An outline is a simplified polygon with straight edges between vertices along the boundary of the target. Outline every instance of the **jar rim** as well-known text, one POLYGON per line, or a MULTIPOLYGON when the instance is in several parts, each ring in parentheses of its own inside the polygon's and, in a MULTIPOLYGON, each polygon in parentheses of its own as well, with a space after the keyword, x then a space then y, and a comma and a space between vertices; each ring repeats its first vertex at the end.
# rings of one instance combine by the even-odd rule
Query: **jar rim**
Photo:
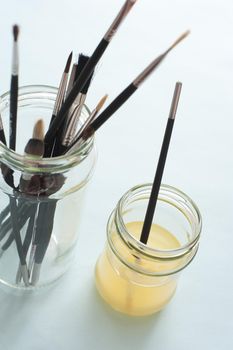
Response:
MULTIPOLYGON (((37 173, 44 172, 42 173, 53 172, 63 172, 72 167, 77 165, 83 161, 88 155, 94 147, 94 135, 83 142, 81 146, 76 149, 68 154, 63 155, 54 157, 38 159, 32 159, 24 155, 18 153, 8 148, 7 146, 0 142, 0 158, 4 157, 7 165, 21 171, 33 171, 33 173, 37 173)), ((46 85, 25 85, 18 88, 18 100, 21 101, 27 99, 29 99, 31 94, 34 97, 41 98, 38 96, 46 93, 50 95, 51 100, 55 101, 58 89, 58 88, 52 86, 46 85)), ((9 98, 10 92, 8 91, 0 96, 0 109, 2 112, 1 105, 3 100, 9 98)), ((86 105, 84 105, 85 111, 90 115, 90 111, 86 105)))
MULTIPOLYGON (((190 197, 180 190, 172 186, 163 184, 161 185, 158 197, 158 201, 164 201, 161 195, 165 195, 170 199, 169 203, 178 209, 180 209, 175 205, 175 201, 171 202, 171 195, 175 195, 183 201, 182 203, 186 205, 192 212, 195 215, 196 221, 194 229, 195 231, 193 237, 190 241, 185 244, 181 245, 179 248, 162 250, 163 249, 152 248, 136 239, 127 229, 122 215, 124 206, 129 198, 134 194, 147 190, 150 194, 152 183, 146 183, 144 184, 140 184, 135 186, 129 190, 122 196, 118 202, 116 209, 115 224, 119 228, 118 232, 121 238, 128 246, 133 247, 137 251, 151 258, 166 259, 175 259, 187 254, 190 251, 197 245, 199 240, 202 226, 202 218, 199 210, 196 204, 190 197)), ((187 215, 186 217, 187 221, 188 219, 187 215)))

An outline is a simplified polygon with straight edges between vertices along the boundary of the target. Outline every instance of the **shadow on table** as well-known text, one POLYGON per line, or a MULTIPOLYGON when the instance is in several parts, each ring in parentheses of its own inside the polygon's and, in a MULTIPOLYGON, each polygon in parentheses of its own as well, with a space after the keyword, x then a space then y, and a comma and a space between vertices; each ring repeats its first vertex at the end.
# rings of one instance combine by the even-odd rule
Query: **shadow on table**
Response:
MULTIPOLYGON (((151 316, 138 317, 128 316, 117 312, 104 302, 97 292, 93 282, 89 282, 91 283, 88 294, 86 298, 87 302, 85 304, 86 311, 82 322, 78 322, 79 330, 85 338, 85 345, 86 349, 108 349, 112 350, 117 349, 133 349, 135 350, 147 348, 147 344, 156 331, 165 312, 160 312, 151 316), (92 338, 94 334, 96 338, 92 338)), ((79 317, 77 313, 77 318, 79 317)))

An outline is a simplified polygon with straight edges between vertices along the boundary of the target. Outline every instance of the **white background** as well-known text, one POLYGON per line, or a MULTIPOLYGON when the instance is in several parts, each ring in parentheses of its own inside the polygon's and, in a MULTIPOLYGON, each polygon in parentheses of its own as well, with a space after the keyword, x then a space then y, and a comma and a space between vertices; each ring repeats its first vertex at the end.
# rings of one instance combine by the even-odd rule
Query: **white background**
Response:
MULTIPOLYGON (((153 75, 98 133, 97 140, 99 155, 97 167, 89 188, 85 213, 77 251, 77 261, 69 273, 52 290, 45 290, 39 295, 16 296, 0 291, 0 349, 16 350, 112 349, 156 350, 197 349, 230 349, 233 345, 233 218, 233 154, 233 4, 232 0, 176 0, 172 1, 139 0, 122 26, 99 64, 87 101, 92 108, 101 96, 109 92, 109 102, 157 55, 162 51, 184 30, 191 29, 191 36, 172 52, 160 68, 153 75), (183 81, 183 89, 163 182, 180 188, 195 200, 201 211, 204 222, 200 249, 196 258, 183 274, 175 298, 165 310, 156 316, 144 318, 129 318, 114 312, 101 301, 94 288, 93 273, 95 262, 104 245, 106 220, 120 196, 131 187, 139 183, 152 182, 174 87, 176 80, 183 81)), ((43 84, 58 85, 65 61, 70 51, 91 54, 124 0, 37 0, 1 1, 0 38, 0 92, 8 90, 10 79, 11 45, 12 40, 11 25, 16 22, 21 25, 20 44, 20 85, 31 84, 43 84)))

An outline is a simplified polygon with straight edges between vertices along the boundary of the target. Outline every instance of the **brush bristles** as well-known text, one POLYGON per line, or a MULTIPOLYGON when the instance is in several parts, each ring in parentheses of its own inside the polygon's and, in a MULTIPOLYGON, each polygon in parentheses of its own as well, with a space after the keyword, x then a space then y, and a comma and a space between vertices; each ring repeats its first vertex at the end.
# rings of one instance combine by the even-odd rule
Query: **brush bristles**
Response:
POLYGON ((44 152, 44 142, 39 139, 33 139, 33 138, 29 140, 24 150, 24 153, 30 156, 42 157, 44 152))
POLYGON ((18 38, 19 30, 19 26, 18 25, 14 25, 13 28, 13 33, 14 41, 16 42, 18 38))
POLYGON ((42 119, 39 119, 36 123, 33 129, 33 139, 42 140, 44 139, 44 123, 42 119))
POLYGON ((185 32, 180 36, 178 38, 171 46, 167 51, 168 52, 174 48, 176 46, 182 41, 190 34, 190 30, 188 30, 185 32))
POLYGON ((70 67, 72 59, 72 57, 73 53, 71 52, 67 60, 66 66, 64 72, 67 73, 69 72, 70 67))
POLYGON ((103 96, 99 102, 96 107, 96 110, 98 113, 103 106, 105 102, 108 97, 107 93, 105 96, 103 96))

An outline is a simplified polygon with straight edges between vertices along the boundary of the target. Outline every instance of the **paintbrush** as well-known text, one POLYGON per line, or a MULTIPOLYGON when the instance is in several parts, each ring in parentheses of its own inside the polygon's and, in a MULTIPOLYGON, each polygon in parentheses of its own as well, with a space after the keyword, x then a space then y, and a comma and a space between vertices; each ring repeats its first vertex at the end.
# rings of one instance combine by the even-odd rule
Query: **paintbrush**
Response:
POLYGON ((60 82, 58 89, 57 95, 54 106, 52 116, 50 122, 50 126, 57 115, 64 101, 65 97, 67 84, 70 67, 72 59, 72 52, 71 52, 68 57, 60 82))
POLYGON ((18 40, 19 28, 16 24, 13 27, 13 39, 14 37, 13 46, 12 68, 12 70, 10 92, 10 122, 9 145, 10 149, 15 150, 16 144, 17 122, 17 115, 18 93, 18 74, 19 68, 18 47, 18 40))
POLYGON ((124 4, 119 13, 112 23, 104 36, 88 61, 79 77, 76 81, 72 89, 66 99, 59 112, 57 116, 53 121, 45 136, 45 152, 44 156, 48 157, 51 153, 56 133, 66 116, 66 114, 77 96, 89 78, 98 62, 102 56, 120 25, 131 9, 137 0, 126 0, 124 4))
POLYGON ((74 84, 78 65, 78 58, 74 64, 73 64, 70 75, 69 79, 67 84, 66 97, 68 96, 74 84))
POLYGON ((36 285, 39 279, 42 262, 44 258, 45 254, 51 238, 52 233, 57 200, 47 200, 47 201, 40 204, 39 208, 38 217, 36 228, 35 243, 35 248, 34 261, 32 270, 31 275, 31 284, 36 285))
POLYGON ((12 231, 16 245, 17 250, 20 261, 20 268, 23 279, 24 282, 26 286, 29 286, 29 279, 27 265, 25 257, 23 250, 22 242, 21 238, 19 225, 18 220, 18 210, 17 206, 16 199, 15 197, 10 196, 10 207, 11 215, 10 213, 12 225, 12 231))
MULTIPOLYGON (((71 113, 71 115, 67 117, 66 124, 63 134, 62 133, 61 143, 59 151, 60 154, 65 153, 66 150, 68 145, 70 144, 73 139, 75 135, 78 123, 81 113, 83 107, 85 102, 87 93, 94 73, 94 70, 91 75, 78 95, 70 109, 71 113), (76 109, 74 113, 72 113, 72 109, 76 109)), ((86 56, 80 53, 79 57, 75 80, 76 81, 84 68, 89 59, 89 56, 86 56)))
POLYGON ((91 136, 92 135, 87 135, 86 136, 85 131, 87 131, 89 126, 91 123, 96 117, 99 112, 103 106, 108 96, 107 94, 101 98, 97 105, 90 114, 89 116, 81 127, 78 131, 73 141, 74 145, 67 153, 67 154, 71 153, 77 149, 79 145, 79 141, 81 141, 83 134, 85 139, 91 136))
MULTIPOLYGON (((116 112, 129 98, 142 84, 159 65, 165 58, 169 52, 185 38, 186 38, 190 31, 187 31, 181 35, 165 52, 160 55, 155 59, 138 75, 134 81, 123 90, 111 103, 94 121, 90 124, 88 129, 86 129, 85 135, 81 135, 84 140, 91 135, 96 131, 116 112)), ((68 151, 76 145, 73 141, 67 150, 68 151)))
POLYGON ((165 132, 162 145, 158 163, 154 179, 150 196, 146 213, 141 233, 140 240, 142 243, 146 244, 148 240, 150 231, 157 202, 160 187, 166 161, 168 151, 171 137, 174 123, 180 95, 182 86, 181 82, 177 82, 175 88, 172 101, 169 115, 165 132))
MULTIPOLYGON (((35 123, 32 138, 28 142, 24 150, 25 157, 37 160, 42 159, 44 151, 44 141, 43 143, 44 135, 44 124, 42 118, 35 123)), ((20 185, 20 190, 28 195, 35 195, 39 196, 41 187, 40 185, 41 179, 39 175, 23 174, 21 178, 20 185)), ((33 236, 35 225, 35 221, 37 216, 38 208, 38 203, 34 204, 36 205, 32 205, 30 212, 30 218, 28 226, 32 227, 31 232, 28 228, 25 238, 23 246, 24 253, 26 257, 30 244, 28 243, 29 239, 33 240, 33 236), (31 218, 32 216, 34 219, 34 225, 32 225, 31 218)), ((16 282, 19 283, 21 275, 18 269, 16 278, 16 282)), ((34 253, 33 243, 32 242, 31 257, 28 261, 33 260, 34 253)), ((29 276, 30 274, 30 265, 29 267, 29 276)))
MULTIPOLYGON (((32 137, 27 143, 24 149, 24 156, 33 160, 33 159, 37 160, 42 158, 43 157, 44 149, 44 141, 43 143, 44 135, 44 123, 42 119, 39 119, 35 124, 32 137)), ((34 179, 33 185, 34 184, 36 183, 35 178, 36 178, 40 179, 38 175, 33 175, 26 173, 24 173, 21 177, 19 187, 20 192, 22 192, 28 194, 32 194, 34 195, 39 193, 39 187, 38 189, 39 184, 34 190, 33 188, 31 179, 34 179)))
MULTIPOLYGON (((87 93, 91 82, 94 70, 91 75, 78 95, 74 101, 68 113, 66 118, 59 129, 56 135, 56 140, 52 156, 57 156, 65 152, 66 148, 71 142, 76 132, 77 127, 81 112, 85 102, 87 93)), ((81 54, 79 56, 78 63, 76 71, 76 74, 74 78, 74 82, 76 81, 84 68, 87 62, 88 62, 89 56, 81 54)))

